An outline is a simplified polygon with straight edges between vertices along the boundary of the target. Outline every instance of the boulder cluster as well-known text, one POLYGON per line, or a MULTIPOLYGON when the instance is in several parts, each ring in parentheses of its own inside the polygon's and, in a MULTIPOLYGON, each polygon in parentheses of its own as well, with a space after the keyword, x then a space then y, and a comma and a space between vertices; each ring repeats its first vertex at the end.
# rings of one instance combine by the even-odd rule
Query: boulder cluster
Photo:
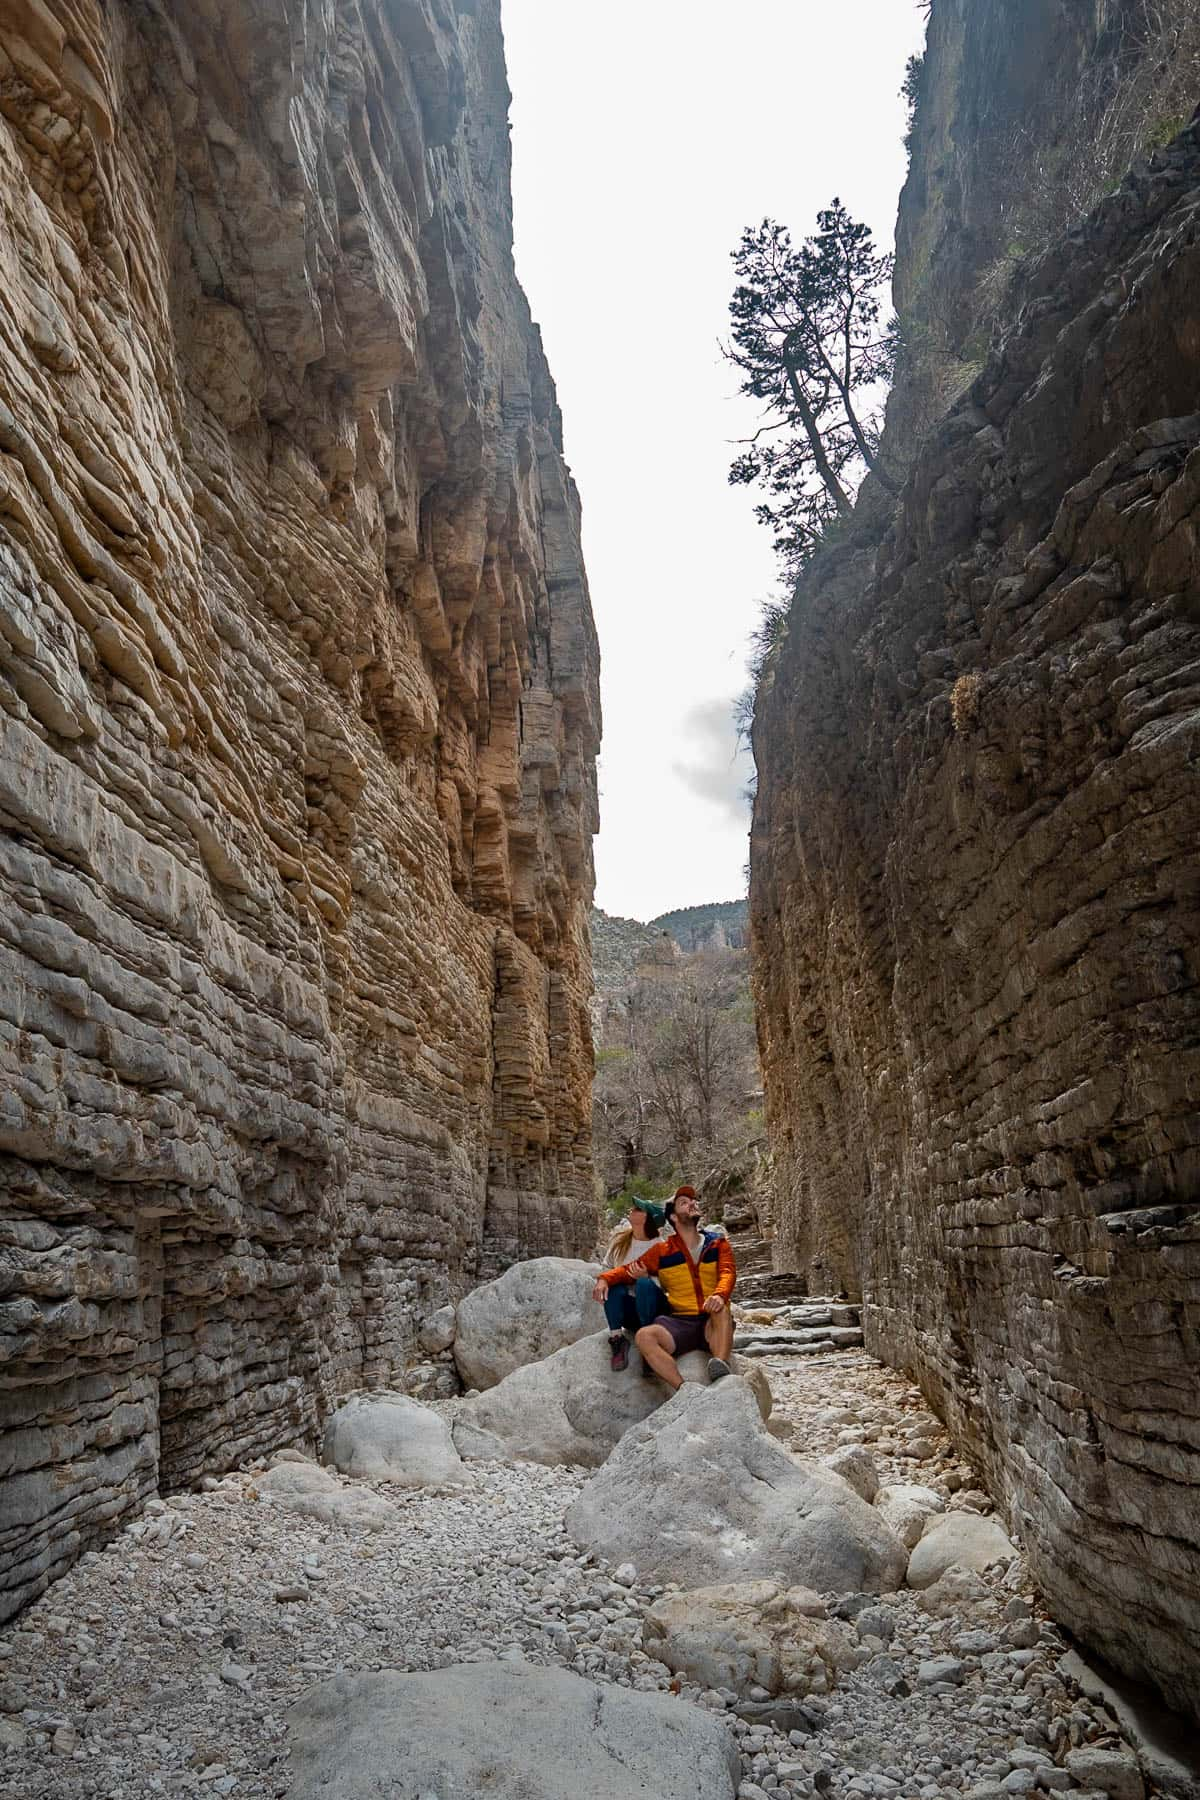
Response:
POLYGON ((775 1409, 739 1374, 710 1386, 700 1373, 673 1396, 635 1369, 614 1376, 592 1305, 564 1306, 580 1266, 547 1258, 482 1289, 440 1333, 478 1371, 484 1357, 471 1321, 491 1320, 491 1388, 429 1404, 393 1392, 352 1395, 329 1416, 318 1456, 293 1448, 150 1506, 106 1551, 92 1551, 0 1641, 0 1795, 78 1800, 170 1794, 421 1799, 487 1792, 508 1800, 564 1800, 627 1788, 663 1800, 699 1792, 712 1799, 993 1800, 1070 1791, 1079 1800, 1144 1800, 1144 1774, 1112 1716, 1064 1675, 1064 1645, 1031 1590, 1023 1561, 965 1471, 954 1471, 944 1434, 900 1380, 850 1352, 774 1369, 775 1409), (547 1435, 506 1438, 480 1420, 482 1404, 507 1390, 541 1397, 553 1416, 547 1435), (507 1293, 542 1357, 502 1373, 520 1343, 507 1293), (637 1417, 595 1396, 629 1386, 642 1397, 637 1417), (583 1457, 574 1452, 589 1416, 602 1434, 583 1457), (895 1479, 918 1459, 930 1485, 895 1479))

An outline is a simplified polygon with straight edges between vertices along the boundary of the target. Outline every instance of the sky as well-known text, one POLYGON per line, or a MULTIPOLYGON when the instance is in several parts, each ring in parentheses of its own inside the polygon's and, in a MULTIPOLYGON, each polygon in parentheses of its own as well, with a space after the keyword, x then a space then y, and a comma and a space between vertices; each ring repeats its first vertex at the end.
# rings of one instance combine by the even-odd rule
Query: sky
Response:
POLYGON ((813 231, 816 212, 837 194, 889 249, 904 166, 905 105, 898 95, 908 57, 922 46, 924 14, 915 0, 502 0, 510 85, 516 266, 542 333, 563 413, 566 455, 582 496, 584 552, 601 647, 603 713, 596 903, 608 912, 647 920, 669 909, 742 896, 748 852, 750 757, 738 750, 732 707, 746 685, 747 644, 763 601, 780 593, 769 530, 754 519, 755 490, 727 485, 728 463, 759 420, 754 403, 737 395, 737 372, 722 358, 733 279, 730 258, 744 227, 772 216, 801 238, 813 231))

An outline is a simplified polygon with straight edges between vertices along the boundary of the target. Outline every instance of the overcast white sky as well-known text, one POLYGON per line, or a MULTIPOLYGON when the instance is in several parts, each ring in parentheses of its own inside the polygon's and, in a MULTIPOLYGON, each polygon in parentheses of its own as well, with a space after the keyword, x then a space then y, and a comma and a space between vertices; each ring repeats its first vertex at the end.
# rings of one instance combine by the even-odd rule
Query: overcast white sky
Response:
POLYGON ((596 902, 608 912, 646 919, 675 907, 740 897, 747 854, 749 759, 736 755, 731 706, 745 684, 746 644, 762 599, 778 591, 769 531, 753 520, 754 490, 727 486, 732 441, 754 429, 755 409, 736 394, 736 372, 722 360, 734 249, 743 227, 771 215, 803 237, 835 193, 889 245, 904 171, 902 81, 908 56, 921 47, 925 20, 915 0, 643 0, 502 0, 512 104, 516 264, 544 338, 563 411, 566 453, 582 495, 585 554, 601 646, 604 719, 596 902))

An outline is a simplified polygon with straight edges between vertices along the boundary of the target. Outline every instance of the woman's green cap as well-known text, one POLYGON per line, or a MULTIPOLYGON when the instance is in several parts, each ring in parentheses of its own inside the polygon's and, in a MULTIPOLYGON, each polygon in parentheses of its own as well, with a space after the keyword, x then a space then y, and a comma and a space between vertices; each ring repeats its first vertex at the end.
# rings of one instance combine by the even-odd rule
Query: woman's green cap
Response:
POLYGON ((660 1230, 665 1220, 665 1213, 664 1208, 652 1201, 637 1199, 632 1202, 630 1210, 641 1210, 656 1230, 660 1230))

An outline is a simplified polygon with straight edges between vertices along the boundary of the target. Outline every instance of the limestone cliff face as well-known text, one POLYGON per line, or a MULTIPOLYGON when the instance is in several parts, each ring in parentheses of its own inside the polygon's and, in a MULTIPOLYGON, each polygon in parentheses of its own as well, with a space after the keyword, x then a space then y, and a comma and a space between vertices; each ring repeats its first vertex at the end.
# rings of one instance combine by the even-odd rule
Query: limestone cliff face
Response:
POLYGON ((869 1345, 912 1372, 989 1478, 1059 1617, 1116 1663, 1159 1684, 1173 1704, 1196 1711, 1200 1684, 1200 966, 1197 934, 1200 720, 1200 128, 1193 126, 1017 277, 1014 326, 918 454, 894 517, 868 496, 854 535, 813 563, 758 698, 751 908, 761 1046, 777 1171, 776 1240, 780 1265, 807 1268, 814 1285, 862 1294, 869 1345))
POLYGON ((416 1322, 488 1265, 525 1253, 584 1251, 592 1241, 588 928, 598 729, 597 654, 553 387, 511 263, 508 124, 498 0, 0 0, 0 1361, 0 1617, 150 1492, 304 1433, 339 1386, 386 1381, 411 1358, 416 1322))

